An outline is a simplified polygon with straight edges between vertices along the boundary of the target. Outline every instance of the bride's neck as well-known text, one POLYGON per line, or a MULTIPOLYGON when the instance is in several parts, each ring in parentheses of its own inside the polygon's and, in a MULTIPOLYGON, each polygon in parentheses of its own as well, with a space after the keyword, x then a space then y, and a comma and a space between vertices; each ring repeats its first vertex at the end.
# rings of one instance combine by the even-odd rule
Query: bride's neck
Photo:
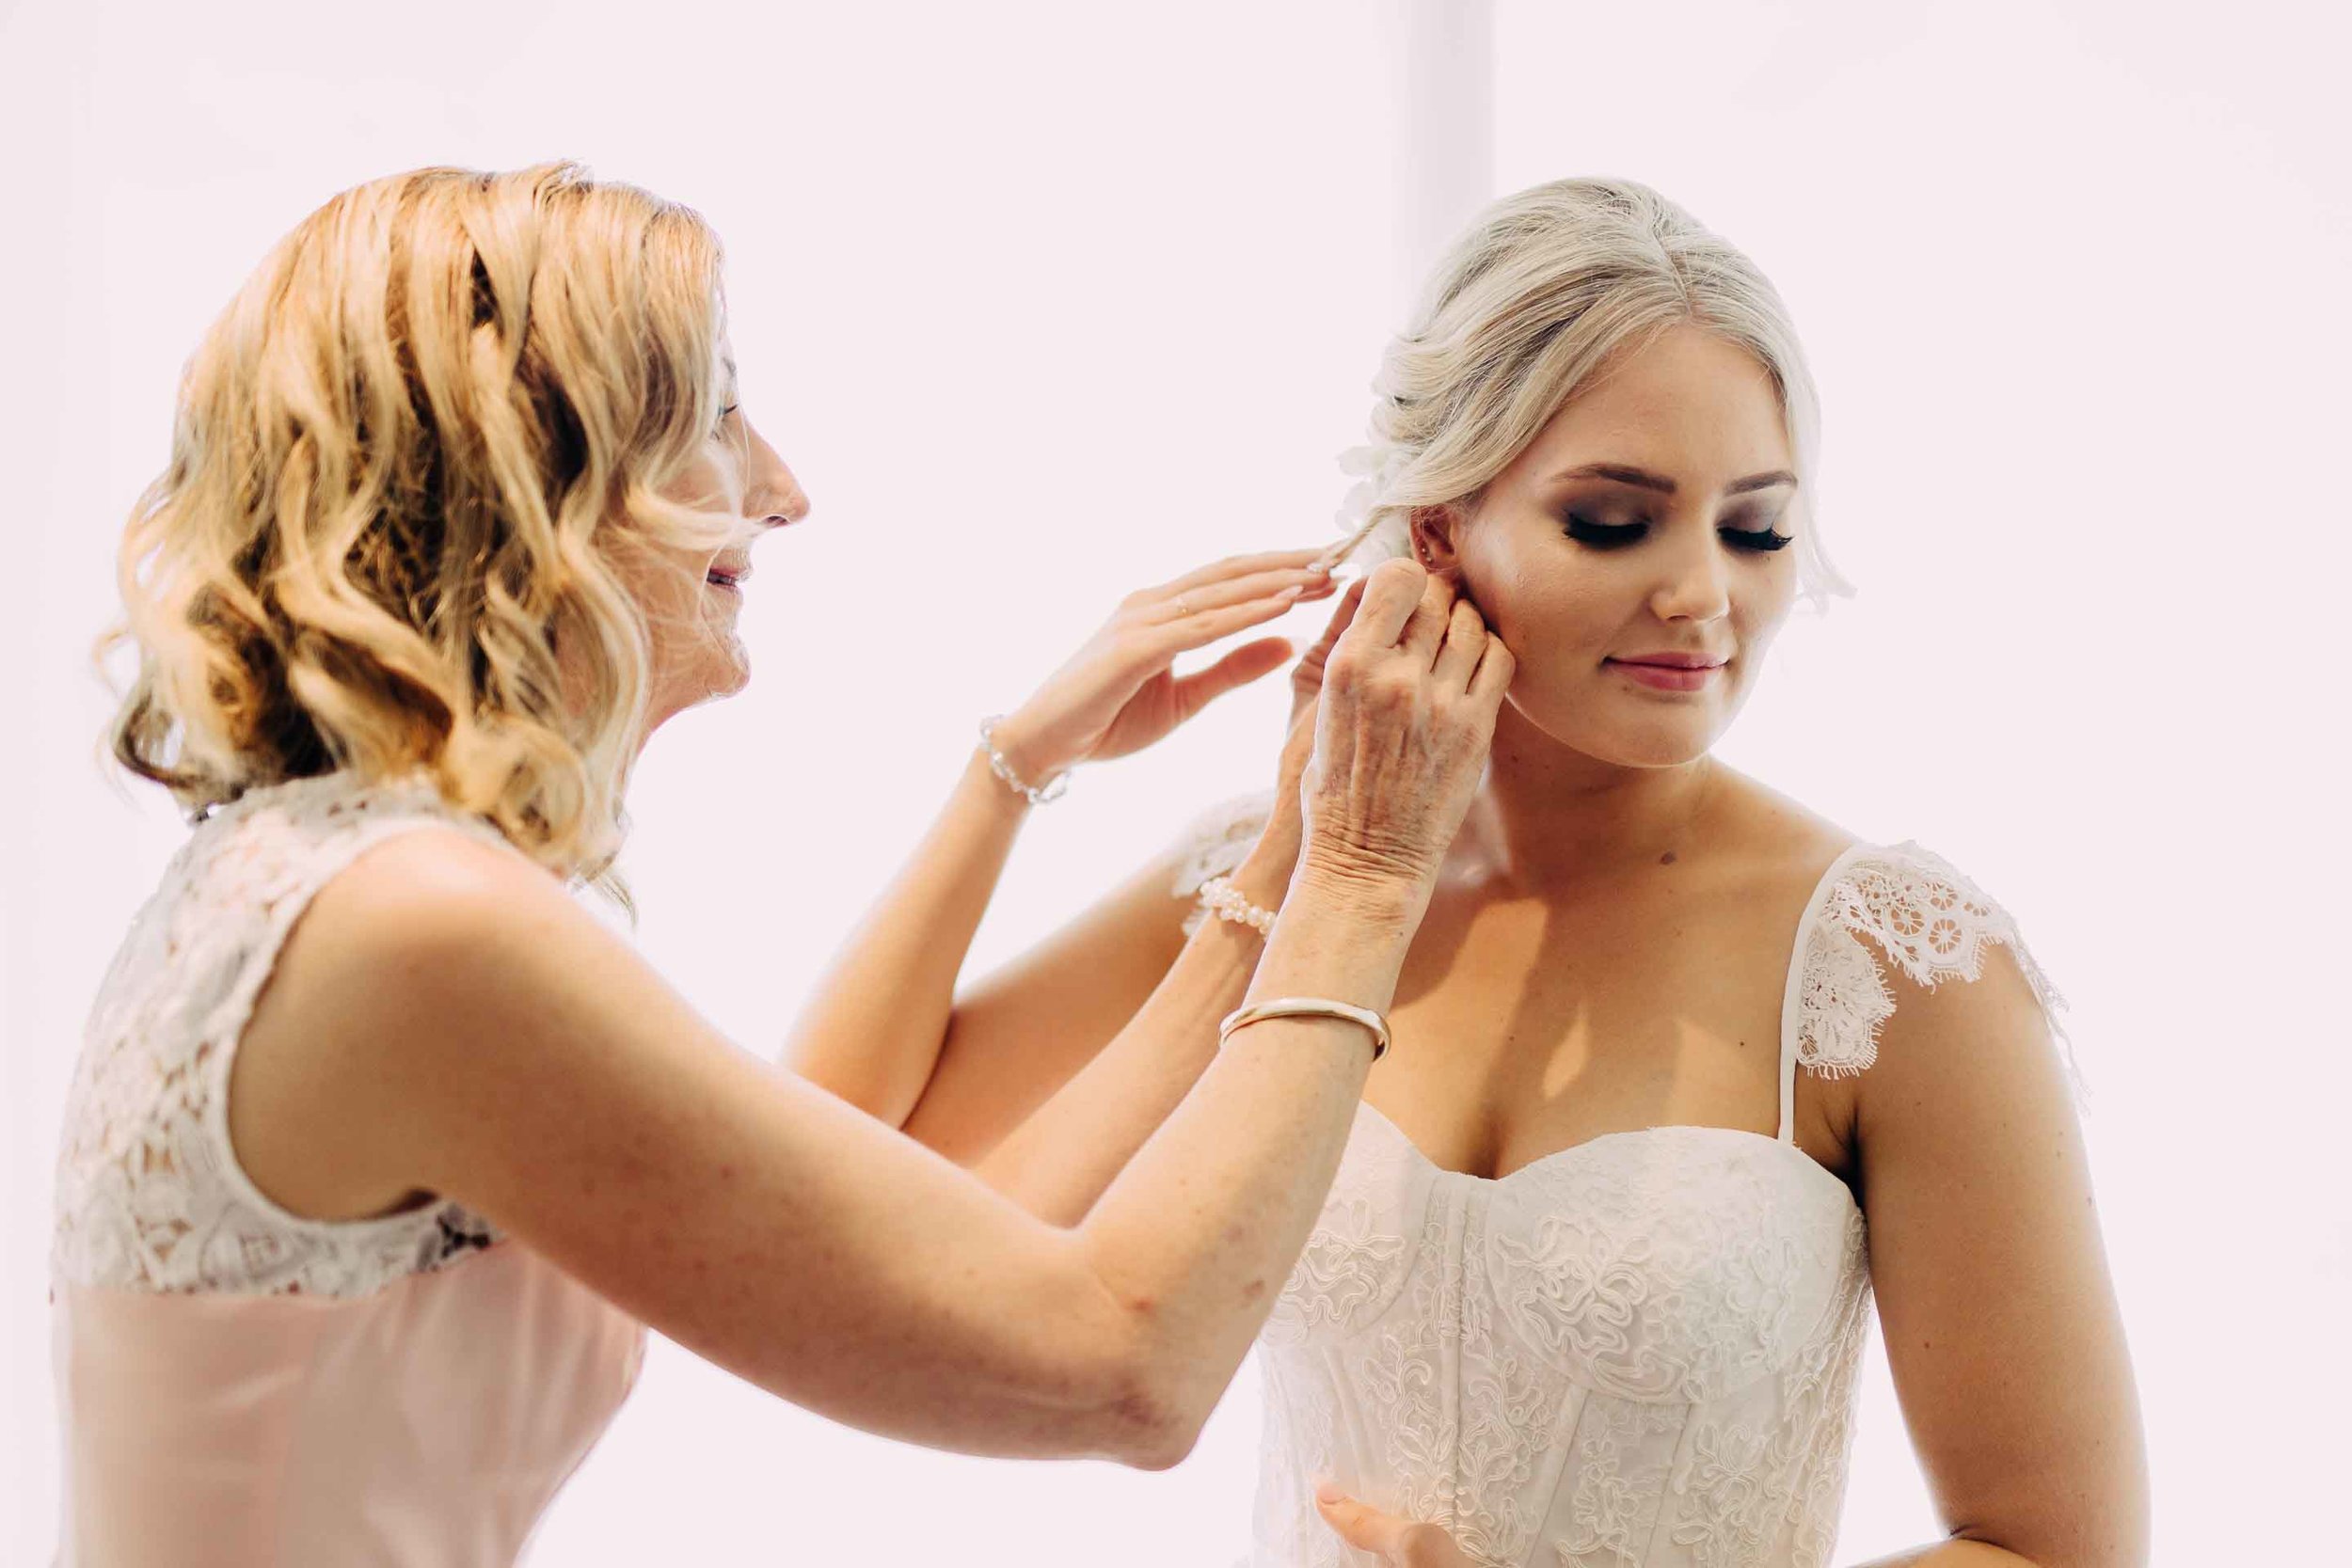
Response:
POLYGON ((1609 763, 1568 748, 1537 729, 1506 703, 1498 715, 1488 769, 1462 830, 1486 872, 1536 894, 1688 851, 1698 818, 1722 784, 1723 768, 1708 755, 1668 767, 1630 767, 1609 763))

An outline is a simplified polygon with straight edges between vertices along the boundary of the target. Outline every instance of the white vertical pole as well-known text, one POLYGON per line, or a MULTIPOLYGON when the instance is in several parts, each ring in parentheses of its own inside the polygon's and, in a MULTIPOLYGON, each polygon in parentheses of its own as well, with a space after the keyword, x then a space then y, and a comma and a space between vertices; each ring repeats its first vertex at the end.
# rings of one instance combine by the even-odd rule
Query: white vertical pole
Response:
POLYGON ((1392 36, 1399 51, 1398 69, 1391 74, 1398 89, 1397 139, 1394 163, 1395 204, 1394 259, 1399 319, 1411 307, 1437 258, 1476 210, 1494 195, 1493 0, 1393 0, 1402 11, 1392 36))

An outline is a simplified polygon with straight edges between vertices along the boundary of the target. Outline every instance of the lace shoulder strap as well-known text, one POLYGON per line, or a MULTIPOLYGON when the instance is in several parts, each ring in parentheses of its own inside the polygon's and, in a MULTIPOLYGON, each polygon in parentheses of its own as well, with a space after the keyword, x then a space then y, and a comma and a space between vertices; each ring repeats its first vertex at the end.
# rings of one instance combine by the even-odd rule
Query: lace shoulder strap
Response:
POLYGON ((1931 989, 1947 979, 1976 980, 1981 973, 1984 952, 1995 942, 2008 945, 2040 1003, 2060 1049, 2078 1106, 2088 1093, 2058 1013, 2067 1006, 2026 947, 2013 917, 1945 858, 1911 840, 1891 846, 1858 845, 1847 850, 1827 869, 1801 922, 1792 983, 1795 1062, 1829 1078, 1858 1073, 1876 1061, 1878 1029, 1895 1009, 1873 943, 1914 983, 1931 989))
MULTIPOLYGON (((1175 897, 1191 899, 1209 878, 1229 873, 1240 864, 1270 816, 1275 794, 1271 787, 1226 800, 1198 815, 1177 839, 1178 867, 1170 886, 1175 897)), ((1196 907, 1186 917, 1182 927, 1187 936, 1197 929, 1205 912, 1196 907)))
POLYGON ((200 821, 134 922, 96 998, 72 1088, 58 1165, 53 1265, 58 1276, 78 1283, 158 1291, 359 1295, 489 1242, 487 1224, 449 1203, 369 1221, 323 1223, 287 1212, 260 1192, 236 1163, 229 1133, 228 1085, 235 1049, 290 932, 317 892, 365 850, 397 833, 437 825, 504 845, 491 826, 449 809, 429 784, 360 784, 334 774, 255 790, 200 821))

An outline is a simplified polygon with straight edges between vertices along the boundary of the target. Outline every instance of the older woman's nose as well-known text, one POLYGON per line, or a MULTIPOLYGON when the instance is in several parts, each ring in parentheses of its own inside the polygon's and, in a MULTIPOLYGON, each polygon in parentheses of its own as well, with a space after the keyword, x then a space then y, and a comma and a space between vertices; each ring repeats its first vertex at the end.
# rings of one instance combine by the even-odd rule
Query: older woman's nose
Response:
POLYGON ((752 436, 752 482, 746 495, 745 513, 758 517, 765 526, 779 527, 803 519, 811 511, 811 503, 787 466, 765 439, 754 432, 752 436))

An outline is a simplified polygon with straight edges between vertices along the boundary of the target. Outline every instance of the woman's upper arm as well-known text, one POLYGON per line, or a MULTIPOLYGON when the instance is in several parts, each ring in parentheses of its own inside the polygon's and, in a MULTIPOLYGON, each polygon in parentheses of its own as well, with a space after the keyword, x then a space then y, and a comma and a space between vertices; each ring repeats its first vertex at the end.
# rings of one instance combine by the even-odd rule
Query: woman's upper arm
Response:
POLYGON ((2148 1553, 2147 1480, 2137 1395, 2092 1194, 2084 1144, 2045 1013, 2010 949, 1991 947, 1980 978, 1927 988, 1890 974, 1894 1007, 1875 1063, 1855 1083, 1856 1126, 1871 1271, 1894 1383, 1932 1495, 1954 1534, 1993 1542, 2049 1568, 2144 1564, 2148 1553))
POLYGON ((1146 1463, 1166 1436, 1136 1379, 1131 1323, 1065 1232, 1042 1225, 927 1149, 719 1037, 627 946, 520 857, 449 834, 417 832, 372 850, 323 890, 288 944, 254 1027, 271 1036, 262 1101, 310 1106, 319 1119, 306 1136, 338 1141, 346 1168, 462 1200, 644 1323, 765 1388, 834 1418, 889 1436, 982 1453, 1099 1455, 1146 1463))

